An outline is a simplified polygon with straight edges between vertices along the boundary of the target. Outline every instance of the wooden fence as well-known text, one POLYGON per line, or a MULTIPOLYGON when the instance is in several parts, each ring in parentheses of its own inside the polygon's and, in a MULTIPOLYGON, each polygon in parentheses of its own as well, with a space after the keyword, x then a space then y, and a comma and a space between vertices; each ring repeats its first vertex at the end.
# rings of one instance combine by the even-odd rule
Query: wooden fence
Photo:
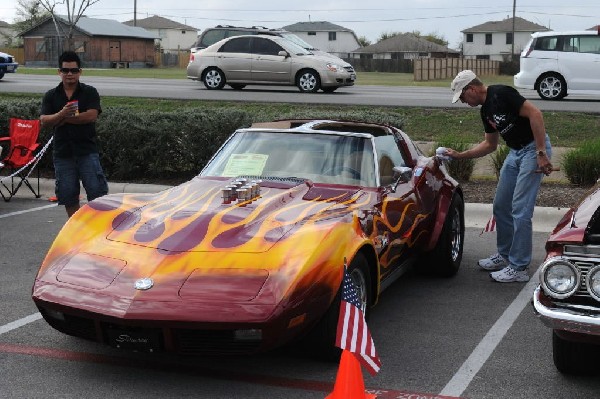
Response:
POLYGON ((414 81, 424 81, 454 78, 458 72, 467 69, 471 69, 477 76, 494 75, 499 75, 500 71, 500 61, 496 61, 481 59, 447 58, 427 58, 423 59, 418 59, 414 60, 414 81))

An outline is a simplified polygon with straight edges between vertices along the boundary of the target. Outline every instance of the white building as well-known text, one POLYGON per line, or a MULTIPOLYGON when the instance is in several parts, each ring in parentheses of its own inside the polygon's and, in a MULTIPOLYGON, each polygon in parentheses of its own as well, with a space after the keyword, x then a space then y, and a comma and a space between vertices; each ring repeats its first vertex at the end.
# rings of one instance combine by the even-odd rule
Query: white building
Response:
MULTIPOLYGON (((136 19, 135 26, 142 28, 154 34, 160 38, 157 43, 164 52, 175 52, 179 50, 189 50, 194 44, 198 35, 198 29, 166 18, 155 15, 151 17, 143 19, 136 19)), ((123 22, 123 23, 130 26, 134 26, 134 20, 123 22)))
POLYGON ((361 47, 357 37, 354 31, 332 23, 324 21, 318 22, 300 22, 290 25, 281 28, 295 34, 319 50, 335 55, 341 58, 347 58, 351 52, 361 47))
MULTIPOLYGON (((508 18, 501 21, 491 21, 460 31, 463 33, 462 50, 464 58, 481 59, 487 59, 501 61, 507 61, 511 59, 510 55, 513 48, 513 18, 508 18)), ((516 17, 514 22, 514 53, 517 58, 529 40, 532 33, 542 31, 546 31, 551 30, 545 27, 526 20, 522 18, 516 17)))

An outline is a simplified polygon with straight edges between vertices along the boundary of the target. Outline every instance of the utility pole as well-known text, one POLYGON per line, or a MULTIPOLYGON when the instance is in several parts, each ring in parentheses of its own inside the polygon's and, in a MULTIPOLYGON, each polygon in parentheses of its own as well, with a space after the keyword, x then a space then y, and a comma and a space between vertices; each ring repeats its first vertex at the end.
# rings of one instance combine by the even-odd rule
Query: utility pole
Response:
POLYGON ((515 27, 516 7, 516 0, 513 0, 513 7, 512 26, 512 32, 511 51, 511 62, 514 61, 515 38, 515 27))
MULTIPOLYGON (((132 25, 137 26, 136 22, 137 20, 136 16, 137 14, 137 0, 134 0, 134 24, 132 25)), ((513 29, 514 31, 514 28, 513 29)))

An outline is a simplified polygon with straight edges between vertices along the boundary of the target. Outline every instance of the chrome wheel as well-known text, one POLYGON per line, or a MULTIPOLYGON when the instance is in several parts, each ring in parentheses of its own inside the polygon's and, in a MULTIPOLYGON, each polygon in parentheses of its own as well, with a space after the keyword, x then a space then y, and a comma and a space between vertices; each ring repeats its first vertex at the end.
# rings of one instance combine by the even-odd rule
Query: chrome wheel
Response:
POLYGON ((367 280, 363 270, 359 266, 350 272, 350 276, 355 286, 359 300, 361 304, 361 310, 365 313, 367 308, 368 300, 368 289, 367 280))
POLYGON ((298 81, 297 85, 301 92, 314 92, 318 91, 320 84, 319 78, 317 74, 313 71, 303 71, 299 77, 298 76, 298 81))
POLYGON ((462 255, 463 241, 463 236, 461 214, 458 208, 454 208, 453 211, 451 223, 451 256, 452 262, 456 262, 462 255))
POLYGON ((212 68, 205 72, 203 79, 203 82, 206 88, 210 90, 215 89, 222 89, 225 84, 225 78, 219 70, 215 68, 212 68))

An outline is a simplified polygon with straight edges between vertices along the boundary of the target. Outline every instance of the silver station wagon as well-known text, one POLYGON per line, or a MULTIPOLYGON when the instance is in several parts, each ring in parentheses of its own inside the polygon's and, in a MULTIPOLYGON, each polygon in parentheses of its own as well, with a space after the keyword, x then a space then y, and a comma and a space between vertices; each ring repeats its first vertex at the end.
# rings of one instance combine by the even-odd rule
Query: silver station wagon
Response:
POLYGON ((276 85, 297 86, 301 92, 317 92, 320 88, 323 92, 330 93, 343 86, 353 86, 356 79, 354 68, 346 62, 333 60, 329 57, 315 54, 282 37, 267 35, 233 36, 220 41, 206 48, 191 54, 186 74, 189 79, 202 81, 208 90, 222 89, 226 84, 237 90, 243 89, 246 85, 276 85))

